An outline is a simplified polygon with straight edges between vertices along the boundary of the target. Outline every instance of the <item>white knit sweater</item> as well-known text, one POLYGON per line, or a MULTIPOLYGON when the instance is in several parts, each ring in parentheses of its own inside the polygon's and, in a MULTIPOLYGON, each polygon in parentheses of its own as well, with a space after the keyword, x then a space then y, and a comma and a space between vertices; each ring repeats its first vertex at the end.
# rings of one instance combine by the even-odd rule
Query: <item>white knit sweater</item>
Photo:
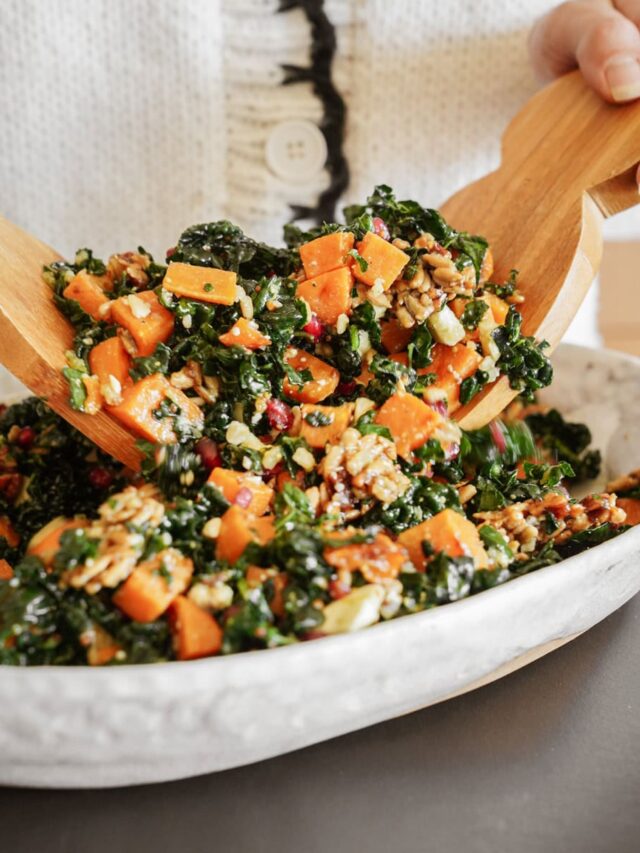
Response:
MULTIPOLYGON (((193 222, 228 217, 256 236, 276 241, 294 203, 313 205, 329 178, 322 169, 288 181, 274 172, 265 153, 272 135, 282 123, 298 118, 317 125, 323 110, 308 84, 282 87, 281 63, 307 64, 310 44, 309 25, 300 9, 279 13, 277 0, 2 0, 0 35, 0 211, 66 254, 85 244, 104 254, 141 244, 160 255, 193 222)), ((352 173, 346 201, 364 199, 375 183, 389 183, 401 194, 435 206, 454 190, 496 166, 501 129, 535 88, 524 45, 532 20, 556 4, 548 0, 325 0, 325 9, 336 29, 338 48, 333 78, 348 106, 345 152, 352 173)), ((581 337, 593 336, 588 315, 581 337)))

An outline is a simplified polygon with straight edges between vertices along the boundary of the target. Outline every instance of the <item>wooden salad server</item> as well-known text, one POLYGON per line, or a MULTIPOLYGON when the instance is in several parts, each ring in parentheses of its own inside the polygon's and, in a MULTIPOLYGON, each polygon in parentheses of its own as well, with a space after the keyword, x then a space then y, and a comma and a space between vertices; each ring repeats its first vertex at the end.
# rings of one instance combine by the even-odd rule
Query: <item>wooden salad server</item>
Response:
POLYGON ((74 333, 70 324, 54 305, 51 288, 42 279, 42 266, 59 259, 59 255, 52 249, 0 216, 0 362, 35 394, 44 398, 52 408, 102 449, 136 471, 140 465, 140 452, 136 449, 134 436, 102 410, 97 415, 87 415, 73 409, 69 403, 69 387, 61 371, 67 366, 65 352, 71 348, 74 333))
MULTIPOLYGON (((497 266, 492 281, 505 281, 511 268, 519 270, 518 285, 526 301, 517 307, 523 316, 522 333, 549 341, 550 351, 557 345, 575 315, 599 267, 602 251, 602 220, 640 202, 635 175, 640 158, 640 101, 618 106, 605 103, 586 84, 578 71, 565 75, 535 95, 512 120, 502 138, 502 162, 496 171, 459 191, 442 206, 442 213, 453 227, 487 237, 497 266)), ((455 414, 455 418, 465 430, 479 428, 498 415, 517 393, 511 389, 507 377, 501 377, 455 414)))
MULTIPOLYGON (((597 271, 602 251, 601 227, 603 219, 640 202, 634 171, 640 159, 640 102, 613 106, 601 101, 576 72, 563 77, 531 98, 504 133, 502 163, 496 171, 457 193, 443 206, 443 213, 454 227, 487 236, 496 261, 495 280, 504 280, 512 266, 520 270, 519 285, 527 300, 521 306, 524 333, 548 340, 553 349, 571 321, 597 271)), ((51 291, 41 277, 42 266, 59 258, 55 251, 0 217, 0 361, 35 394, 45 398, 52 408, 108 453, 136 470, 141 460, 132 435, 105 412, 87 416, 69 407, 67 382, 61 373, 73 335, 69 322, 53 307, 51 291)), ((515 394, 503 376, 455 415, 465 429, 479 428, 497 416, 515 394)))

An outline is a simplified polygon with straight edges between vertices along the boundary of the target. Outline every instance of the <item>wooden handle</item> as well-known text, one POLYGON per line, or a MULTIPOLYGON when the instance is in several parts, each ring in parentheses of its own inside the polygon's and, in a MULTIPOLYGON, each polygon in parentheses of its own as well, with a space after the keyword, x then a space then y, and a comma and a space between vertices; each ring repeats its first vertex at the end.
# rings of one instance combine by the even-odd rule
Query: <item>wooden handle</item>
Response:
MULTIPOLYGON (((606 104, 587 86, 579 72, 573 72, 550 85, 532 98, 510 124, 503 138, 501 165, 495 172, 458 192, 443 207, 443 213, 454 227, 485 235, 492 246, 496 267, 495 280, 504 280, 511 268, 519 269, 519 286, 527 299, 521 308, 524 333, 546 339, 554 349, 571 322, 599 268, 602 250, 601 226, 603 219, 640 202, 634 171, 640 159, 640 101, 625 105, 606 104)), ((514 394, 503 378, 455 415, 466 429, 481 426, 500 412, 514 394)))
POLYGON ((134 469, 140 468, 140 453, 136 450, 134 437, 105 413, 86 415, 72 409, 69 404, 69 388, 61 372, 66 365, 65 353, 72 345, 73 331, 70 325, 54 306, 51 291, 42 278, 42 267, 60 257, 51 249, 0 216, 0 361, 35 394, 44 398, 53 409, 107 452, 134 469))

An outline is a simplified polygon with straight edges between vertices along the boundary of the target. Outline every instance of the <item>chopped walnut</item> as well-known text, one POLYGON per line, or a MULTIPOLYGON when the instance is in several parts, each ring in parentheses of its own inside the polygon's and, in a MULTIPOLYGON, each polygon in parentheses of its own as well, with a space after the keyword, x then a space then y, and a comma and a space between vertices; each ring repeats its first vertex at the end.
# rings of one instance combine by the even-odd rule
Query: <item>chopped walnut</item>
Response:
POLYGON ((99 509, 99 518, 91 522, 84 532, 88 539, 99 542, 96 556, 64 573, 61 578, 61 585, 84 589, 90 594, 94 594, 104 587, 113 588, 127 578, 142 555, 145 543, 144 528, 158 528, 165 515, 164 505, 157 499, 158 493, 154 486, 147 484, 138 489, 132 486, 109 498, 99 509))
MULTIPOLYGON (((193 389, 203 403, 214 403, 217 399, 219 395, 219 381, 216 377, 203 376, 202 370, 200 364, 190 359, 182 369, 171 374, 169 378, 170 384, 174 387, 180 390, 193 389)), ((202 405, 196 398, 192 398, 196 403, 202 405)))
POLYGON ((126 253, 115 254, 110 257, 107 266, 108 274, 114 279, 125 276, 128 283, 139 289, 145 289, 149 282, 149 277, 145 270, 149 265, 151 260, 148 255, 135 252, 124 252, 126 253))
POLYGON ((362 435, 356 428, 349 428, 343 434, 338 444, 328 446, 326 455, 320 464, 319 471, 324 481, 320 489, 320 498, 324 513, 340 514, 345 518, 351 519, 357 517, 376 499, 386 505, 401 497, 410 485, 410 481, 402 472, 397 462, 397 451, 394 442, 375 434, 362 435))
POLYGON ((593 495, 584 498, 582 502, 573 502, 566 494, 559 492, 551 492, 540 499, 516 503, 499 510, 475 513, 474 517, 479 524, 488 523, 504 535, 514 553, 520 553, 520 559, 526 559, 528 555, 550 540, 559 544, 577 533, 605 523, 616 525, 624 523, 626 512, 616 505, 617 496, 609 494, 593 495), (544 525, 544 518, 547 514, 553 518, 554 524, 552 528, 544 525))

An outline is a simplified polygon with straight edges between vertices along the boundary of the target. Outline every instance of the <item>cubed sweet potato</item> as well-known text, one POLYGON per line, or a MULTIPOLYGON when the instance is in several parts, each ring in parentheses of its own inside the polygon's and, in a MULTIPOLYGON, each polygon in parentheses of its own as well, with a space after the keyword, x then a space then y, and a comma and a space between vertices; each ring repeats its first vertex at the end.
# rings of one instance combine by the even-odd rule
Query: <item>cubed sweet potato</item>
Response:
POLYGON ((27 554, 39 557, 45 566, 49 566, 60 548, 60 538, 64 532, 84 527, 89 523, 83 518, 68 518, 60 516, 53 519, 33 535, 27 547, 27 554))
POLYGON ((0 559, 0 581, 7 581, 12 579, 14 575, 13 570, 11 566, 8 561, 4 559, 0 559))
POLYGON ((414 328, 406 328, 401 325, 398 320, 395 319, 381 322, 381 341, 388 354, 394 354, 406 351, 408 345, 414 333, 414 328))
POLYGON ((498 325, 504 325, 510 305, 503 299, 491 292, 486 291, 481 298, 488 303, 494 319, 498 325))
POLYGON ((430 373, 435 374, 437 378, 425 391, 425 399, 431 399, 433 395, 433 389, 439 389, 445 393, 449 415, 455 412, 460 406, 460 385, 462 381, 472 375, 477 369, 483 357, 470 346, 460 343, 451 347, 443 344, 435 344, 432 350, 432 363, 425 368, 418 371, 421 375, 430 373))
POLYGON ((339 371, 315 356, 305 351, 291 348, 285 354, 285 361, 297 371, 301 372, 305 370, 311 371, 312 379, 301 386, 295 385, 286 376, 283 384, 283 390, 286 395, 295 400, 306 403, 315 403, 320 402, 332 394, 337 388, 340 378, 339 371))
POLYGON ((250 502, 243 501, 240 505, 256 515, 261 516, 269 509, 273 496, 273 489, 266 485, 258 475, 247 472, 242 472, 218 467, 213 469, 207 481, 218 488, 229 503, 234 504, 242 489, 251 493, 247 496, 250 502))
POLYGON ((350 310, 350 301, 353 278, 350 268, 342 267, 325 273, 319 274, 300 283, 297 287, 296 295, 305 300, 322 323, 334 326, 342 314, 348 314, 350 310))
POLYGON ((193 300, 216 304, 231 305, 237 300, 237 273, 230 271, 175 262, 169 264, 162 285, 168 291, 178 296, 193 300))
POLYGON ((630 525, 636 525, 640 524, 640 499, 620 497, 617 502, 617 505, 625 511, 627 516, 624 523, 630 525))
POLYGON ((127 352, 119 336, 114 336, 105 340, 93 347, 89 354, 89 363, 92 374, 98 377, 99 385, 104 401, 108 404, 113 395, 118 396, 118 388, 120 393, 133 384, 129 372, 131 365, 131 358, 127 352))
POLYGON ((152 354, 158 344, 166 342, 174 331, 174 315, 160 303, 155 291, 143 291, 138 293, 121 297, 113 301, 111 308, 111 319, 130 333, 136 345, 138 356, 148 356, 152 354))
POLYGON ((102 285, 103 277, 91 275, 84 269, 78 272, 62 292, 64 297, 78 302, 81 308, 95 320, 109 319, 107 315, 100 313, 101 307, 109 302, 109 298, 105 293, 102 285))
POLYGON ((241 346, 251 350, 255 350, 260 349, 271 344, 271 339, 267 336, 263 335, 255 321, 246 319, 243 317, 236 321, 232 327, 225 333, 219 336, 219 342, 226 346, 241 346))
POLYGON ((301 406, 301 415, 300 434, 313 449, 323 449, 327 443, 334 443, 339 441, 341 435, 348 428, 353 411, 353 404, 347 403, 340 406, 328 406, 305 404, 301 406))
POLYGON ((400 275, 410 259, 406 253, 378 235, 372 232, 367 232, 362 241, 357 244, 357 248, 360 255, 366 262, 367 266, 366 270, 362 270, 359 264, 354 264, 353 271, 356 279, 369 286, 373 286, 376 282, 380 282, 386 291, 400 275))
POLYGON ((123 612, 132 619, 139 622, 151 622, 163 614, 175 598, 187 588, 193 573, 193 562, 176 549, 169 548, 154 555, 147 561, 139 564, 113 595, 113 603, 123 612))
POLYGON ((443 423, 443 419, 441 415, 421 400, 410 393, 396 393, 387 399, 378 411, 375 418, 376 423, 389 429, 394 440, 399 454, 405 458, 411 458, 413 450, 423 445, 443 423))
POLYGON ((354 248, 354 235, 350 232, 334 232, 317 238, 301 246, 299 250, 300 255, 306 275, 309 279, 348 264, 350 251, 354 248))
POLYGON ((398 538, 398 543, 406 548, 413 563, 419 571, 424 571, 427 561, 422 545, 423 542, 428 542, 434 552, 442 552, 451 557, 469 556, 473 558, 476 569, 483 569, 488 567, 488 558, 475 525, 465 517, 454 510, 447 508, 424 522, 401 533, 398 538))
POLYGON ((158 418, 154 414, 165 401, 169 401, 177 416, 184 420, 189 421, 198 429, 203 423, 203 413, 195 403, 181 391, 173 387, 163 374, 153 374, 142 378, 123 392, 123 402, 110 408, 110 413, 136 434, 150 441, 167 444, 177 440, 174 428, 174 419, 169 416, 158 418))
POLYGON ((265 544, 273 538, 275 533, 273 516, 267 516, 257 517, 252 513, 234 503, 222 516, 220 531, 216 543, 216 558, 233 564, 239 559, 250 542, 265 544))
POLYGON ((223 632, 214 617, 184 595, 178 595, 169 606, 169 620, 177 658, 181 660, 191 660, 213 655, 218 653, 222 647, 223 632))

